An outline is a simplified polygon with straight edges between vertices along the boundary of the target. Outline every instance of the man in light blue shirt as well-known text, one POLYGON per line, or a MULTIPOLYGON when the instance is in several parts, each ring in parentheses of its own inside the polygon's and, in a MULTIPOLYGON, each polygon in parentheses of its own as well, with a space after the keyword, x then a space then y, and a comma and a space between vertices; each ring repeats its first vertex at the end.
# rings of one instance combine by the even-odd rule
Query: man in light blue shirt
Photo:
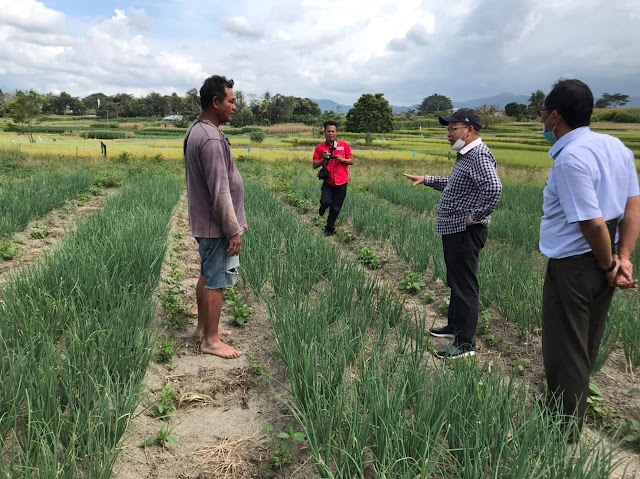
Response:
POLYGON ((579 430, 584 419, 589 389, 589 380, 600 345, 607 315, 615 287, 628 288, 637 287, 630 258, 640 233, 640 191, 633 153, 617 138, 593 132, 589 127, 593 106, 593 96, 588 86, 579 80, 559 80, 548 95, 539 114, 541 119, 543 134, 553 145, 548 155, 554 160, 543 194, 543 214, 540 230, 540 251, 549 258, 543 292, 543 358, 549 393, 549 405, 555 408, 561 405, 565 416, 576 416, 579 430))

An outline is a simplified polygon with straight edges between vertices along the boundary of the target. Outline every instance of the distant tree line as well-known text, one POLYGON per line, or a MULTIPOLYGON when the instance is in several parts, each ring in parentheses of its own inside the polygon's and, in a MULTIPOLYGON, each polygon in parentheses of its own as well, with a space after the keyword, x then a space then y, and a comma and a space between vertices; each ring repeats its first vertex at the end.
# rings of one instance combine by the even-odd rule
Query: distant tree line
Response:
MULTIPOLYGON (((3 94, 0 89, 0 116, 4 115, 12 102, 19 101, 24 103, 26 96, 28 102, 36 108, 41 115, 53 114, 75 116, 89 114, 94 114, 101 118, 109 119, 143 117, 159 118, 169 115, 180 115, 189 120, 194 118, 200 113, 200 98, 197 90, 194 88, 187 91, 183 97, 174 92, 170 95, 162 95, 154 91, 145 96, 137 98, 130 94, 120 93, 110 96, 103 93, 94 93, 83 98, 74 97, 66 92, 42 94, 33 90, 25 91, 18 90, 13 94, 3 94)), ((237 91, 237 108, 235 121, 239 124, 269 124, 308 120, 312 117, 316 118, 322 114, 319 105, 309 98, 302 98, 278 94, 272 95, 267 91, 262 97, 246 95, 241 91, 237 91)))
MULTIPOLYGON (((538 110, 542 108, 546 94, 541 90, 535 90, 530 96, 528 105, 521 104, 516 102, 512 102, 505 105, 504 111, 507 116, 514 117, 519 120, 531 119, 536 118, 538 110)), ((629 101, 629 96, 619 93, 612 94, 608 93, 604 93, 601 98, 596 101, 594 106, 597 108, 614 108, 626 105, 629 101)))
MULTIPOLYGON (((77 116, 91 113, 100 118, 112 119, 142 117, 161 118, 168 115, 181 115, 183 119, 176 124, 185 126, 200 113, 200 100, 197 89, 193 88, 187 91, 183 97, 174 92, 170 95, 162 95, 156 92, 137 98, 129 94, 121 93, 110 96, 102 93, 94 93, 83 98, 75 97, 65 92, 41 94, 33 90, 25 91, 18 90, 12 94, 0 92, 0 116, 8 116, 31 137, 31 126, 41 120, 42 115, 52 114, 77 116)), ((322 112, 317 102, 310 99, 266 92, 261 96, 247 94, 236 90, 236 111, 231 126, 262 125, 295 122, 317 125, 328 119, 344 120, 344 130, 353 132, 380 133, 393 131, 395 121, 391 106, 382 93, 363 94, 345 116, 337 112, 322 112)), ((528 105, 512 102, 507 104, 504 109, 505 114, 518 120, 535 119, 544 102, 545 94, 541 89, 530 94, 528 105)), ((410 110, 404 115, 410 119, 414 114, 433 117, 453 109, 451 98, 435 93, 424 98, 416 111, 410 110)), ((619 93, 612 94, 606 93, 594 104, 600 108, 615 108, 629 102, 629 96, 619 93)), ((484 126, 489 126, 500 112, 494 105, 483 105, 475 109, 481 114, 484 126)))

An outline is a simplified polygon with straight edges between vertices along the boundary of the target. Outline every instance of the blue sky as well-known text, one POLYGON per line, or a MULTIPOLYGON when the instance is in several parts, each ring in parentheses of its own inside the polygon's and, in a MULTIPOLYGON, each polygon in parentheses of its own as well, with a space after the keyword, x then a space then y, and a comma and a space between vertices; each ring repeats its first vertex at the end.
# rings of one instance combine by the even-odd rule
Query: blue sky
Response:
POLYGON ((66 92, 80 97, 97 92, 109 94, 125 92, 140 96, 153 92, 184 95, 190 88, 199 88, 206 76, 219 73, 235 79, 237 88, 250 96, 267 92, 352 103, 362 94, 382 92, 393 105, 411 105, 436 92, 457 101, 492 96, 502 92, 527 95, 538 88, 546 92, 559 77, 576 77, 588 83, 596 94, 621 92, 633 96, 640 96, 640 28, 640 3, 636 0, 458 0, 454 3, 431 0, 280 0, 259 1, 178 0, 138 1, 0 0, 0 90, 33 89, 42 92, 66 92))

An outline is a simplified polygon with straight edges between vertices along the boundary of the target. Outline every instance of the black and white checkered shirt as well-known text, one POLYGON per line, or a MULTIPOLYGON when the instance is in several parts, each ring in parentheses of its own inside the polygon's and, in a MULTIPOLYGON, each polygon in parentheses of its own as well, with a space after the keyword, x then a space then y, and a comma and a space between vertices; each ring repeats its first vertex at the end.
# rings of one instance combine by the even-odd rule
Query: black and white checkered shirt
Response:
POLYGON ((490 215, 497 206, 501 195, 502 185, 497 173, 496 161, 489 148, 478 139, 461 150, 451 173, 448 177, 440 176, 425 176, 424 184, 442 192, 437 209, 436 222, 436 230, 439 235, 443 235, 457 233, 465 230, 467 218, 471 218, 471 224, 477 224, 490 225, 490 215))

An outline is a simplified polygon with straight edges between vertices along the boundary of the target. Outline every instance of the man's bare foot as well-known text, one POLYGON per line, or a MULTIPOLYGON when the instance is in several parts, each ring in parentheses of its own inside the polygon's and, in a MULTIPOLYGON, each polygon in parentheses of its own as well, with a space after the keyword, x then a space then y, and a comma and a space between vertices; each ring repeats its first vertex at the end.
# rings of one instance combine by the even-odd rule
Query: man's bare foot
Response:
POLYGON ((193 338, 198 340, 202 340, 203 334, 203 328, 199 327, 197 327, 193 334, 193 338))
POLYGON ((215 355, 221 357, 225 359, 234 359, 240 357, 242 354, 242 352, 231 346, 226 344, 219 340, 210 342, 203 340, 200 345, 200 351, 204 354, 210 354, 215 355))
MULTIPOLYGON (((197 327, 193 334, 194 339, 201 340, 203 337, 203 328, 197 327)), ((231 331, 225 330, 220 328, 217 333, 221 336, 227 336, 231 335, 231 331)))

